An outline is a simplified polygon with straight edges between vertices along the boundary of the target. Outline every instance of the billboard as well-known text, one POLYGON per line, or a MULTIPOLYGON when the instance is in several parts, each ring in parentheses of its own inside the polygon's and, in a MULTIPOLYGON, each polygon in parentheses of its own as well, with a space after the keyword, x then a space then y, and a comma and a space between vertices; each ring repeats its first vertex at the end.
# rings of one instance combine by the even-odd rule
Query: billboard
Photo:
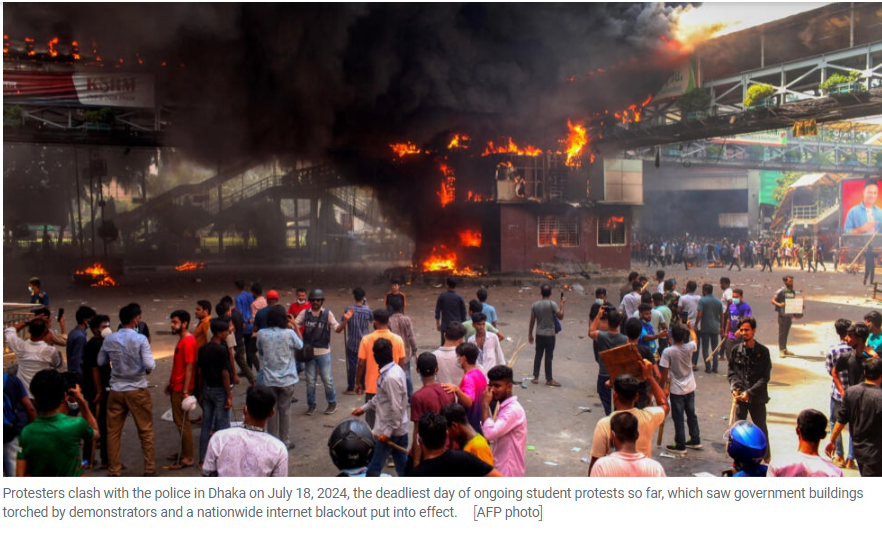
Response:
POLYGON ((842 199, 841 197, 842 215, 841 227, 843 235, 858 235, 871 236, 882 233, 882 209, 879 196, 879 189, 882 182, 879 178, 846 180, 841 182, 842 199))
POLYGON ((21 104, 112 107, 135 108, 151 108, 155 106, 154 79, 151 74, 115 73, 23 73, 12 71, 4 71, 3 80, 3 96, 4 104, 21 104))
POLYGON ((670 77, 659 91, 653 95, 653 101, 656 102, 666 99, 678 97, 690 90, 701 85, 701 80, 699 64, 696 58, 691 58, 690 60, 682 64, 670 77))

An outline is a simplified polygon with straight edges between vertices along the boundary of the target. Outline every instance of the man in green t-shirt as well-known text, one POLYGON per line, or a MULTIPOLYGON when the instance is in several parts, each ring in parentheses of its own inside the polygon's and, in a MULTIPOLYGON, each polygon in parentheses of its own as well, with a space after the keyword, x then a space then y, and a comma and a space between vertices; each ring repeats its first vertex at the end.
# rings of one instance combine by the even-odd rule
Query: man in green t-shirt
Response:
POLYGON ((32 378, 30 390, 35 400, 35 406, 41 415, 23 429, 19 438, 19 449, 17 455, 17 476, 54 477, 78 477, 83 475, 81 452, 81 439, 97 439, 99 435, 97 423, 81 393, 79 385, 68 390, 64 377, 57 371, 50 368, 39 372, 32 378), (68 402, 77 402, 82 417, 67 417, 68 402))

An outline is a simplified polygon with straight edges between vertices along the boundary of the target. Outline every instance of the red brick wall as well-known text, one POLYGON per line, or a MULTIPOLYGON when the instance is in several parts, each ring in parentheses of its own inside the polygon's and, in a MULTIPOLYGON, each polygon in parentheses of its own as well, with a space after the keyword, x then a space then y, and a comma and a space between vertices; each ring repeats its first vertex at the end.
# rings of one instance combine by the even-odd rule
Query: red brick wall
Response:
POLYGON ((540 264, 571 261, 597 263, 603 268, 616 268, 627 269, 630 265, 630 246, 619 247, 597 246, 597 217, 624 216, 627 227, 627 235, 630 235, 630 207, 619 206, 590 209, 578 209, 563 205, 533 205, 505 204, 500 206, 500 267, 502 272, 526 272, 540 264), (537 215, 568 214, 572 209, 581 212, 582 227, 579 247, 538 247, 537 215))

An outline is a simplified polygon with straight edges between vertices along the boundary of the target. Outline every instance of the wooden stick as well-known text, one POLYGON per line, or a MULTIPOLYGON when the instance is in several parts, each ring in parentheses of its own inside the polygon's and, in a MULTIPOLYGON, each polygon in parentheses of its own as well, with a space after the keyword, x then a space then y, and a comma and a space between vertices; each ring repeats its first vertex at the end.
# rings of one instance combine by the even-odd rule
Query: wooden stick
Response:
POLYGON ((715 354, 717 353, 725 342, 727 338, 728 337, 724 337, 715 349, 709 355, 705 360, 705 362, 710 362, 715 354))
POLYGON ((492 420, 495 422, 497 418, 501 402, 497 402, 497 404, 495 408, 492 416, 492 420))
MULTIPOLYGON (((519 353, 527 344, 527 342, 524 342, 523 344, 516 348, 515 352, 513 353, 512 357, 507 366, 511 369, 516 361, 516 360, 519 353)), ((519 343, 521 339, 522 338, 519 338, 519 343)))
POLYGON ((386 442, 386 445, 390 446, 399 451, 408 454, 410 453, 408 449, 401 446, 391 441, 391 437, 389 441, 390 442, 386 442))

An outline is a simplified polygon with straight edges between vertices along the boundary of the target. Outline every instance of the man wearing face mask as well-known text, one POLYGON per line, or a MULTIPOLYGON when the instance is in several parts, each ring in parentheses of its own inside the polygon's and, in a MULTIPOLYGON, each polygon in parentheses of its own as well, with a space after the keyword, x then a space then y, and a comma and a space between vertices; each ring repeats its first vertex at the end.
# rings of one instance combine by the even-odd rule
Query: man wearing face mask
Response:
POLYGON ((743 299, 743 289, 737 288, 732 291, 732 304, 724 311, 725 319, 721 335, 726 337, 722 351, 727 359, 731 357, 732 351, 739 342, 738 331, 738 327, 741 320, 748 317, 752 317, 752 309, 743 299))
MULTIPOLYGON (((110 327, 110 318, 106 315, 95 315, 90 322, 89 327, 93 336, 86 344, 83 352, 82 373, 82 387, 83 397, 88 401, 89 407, 97 420, 100 435, 105 438, 99 441, 101 461, 99 465, 101 469, 106 469, 109 462, 107 443, 107 405, 110 382, 111 368, 109 362, 102 366, 98 366, 98 356, 105 338, 112 334, 110 327)), ((86 440, 83 447, 83 458, 91 465, 95 465, 93 440, 86 440)))

